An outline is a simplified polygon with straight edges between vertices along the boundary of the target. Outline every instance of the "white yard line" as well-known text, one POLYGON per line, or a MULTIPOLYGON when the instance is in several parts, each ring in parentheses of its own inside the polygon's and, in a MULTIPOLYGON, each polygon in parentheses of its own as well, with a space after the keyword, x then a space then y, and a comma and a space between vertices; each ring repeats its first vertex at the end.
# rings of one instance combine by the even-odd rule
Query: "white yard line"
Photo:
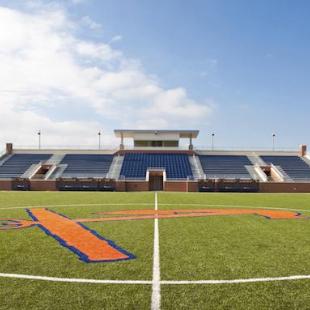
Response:
MULTIPOLYGON (((161 297, 160 290, 160 264, 159 243, 159 231, 158 218, 159 217, 155 216, 154 223, 154 242, 153 263, 153 271, 152 290, 151 309, 154 310, 159 310, 160 308, 160 301, 161 297)), ((158 203, 157 192, 155 192, 155 210, 158 210, 158 203)))
MULTIPOLYGON (((203 207, 238 208, 250 208, 261 209, 280 210, 284 210, 300 212, 310 212, 310 210, 304 209, 284 208, 280 208, 264 206, 236 205, 211 204, 195 203, 161 203, 162 205, 169 206, 199 206, 203 207)), ((74 204, 52 205, 40 205, 28 206, 8 207, 0 208, 0 213, 2 209, 3 210, 19 209, 32 208, 47 208, 68 207, 77 207, 82 206, 86 207, 97 206, 132 206, 137 205, 144 206, 150 206, 154 203, 102 203, 94 204, 74 204)))
MULTIPOLYGON (((0 208, 0 213, 2 209, 3 210, 25 209, 26 208, 46 208, 69 207, 76 207, 83 206, 81 207, 102 206, 133 206, 137 205, 144 206, 142 205, 149 206, 153 205, 153 203, 141 203, 105 203, 83 204, 73 204, 51 205, 32 205, 28 206, 8 207, 0 208)), ((214 204, 192 203, 161 203, 162 205, 169 206, 199 206, 203 207, 238 208, 250 208, 261 209, 280 210, 284 210, 300 212, 310 212, 310 210, 301 209, 287 208, 266 207, 262 206, 240 205, 214 204)))
MULTIPOLYGON (((152 285, 152 288, 154 288, 154 281, 146 280, 108 280, 94 279, 72 278, 64 278, 43 276, 39 276, 20 274, 0 273, 0 278, 8 278, 19 279, 34 280, 54 282, 78 283, 101 284, 143 285, 152 285)), ((178 285, 206 285, 229 284, 237 284, 248 283, 267 282, 286 281, 290 281, 303 280, 310 279, 310 275, 292 275, 294 276, 276 277, 254 278, 241 279, 221 280, 166 280, 158 281, 158 285, 178 285)), ((160 303, 160 292, 156 295, 158 300, 160 303)), ((153 298, 152 300, 152 308, 153 306, 153 298)), ((160 306, 159 302, 157 305, 160 306)))
POLYGON ((161 284, 166 285, 176 285, 197 284, 235 284, 246 283, 267 282, 284 281, 297 280, 310 279, 310 275, 293 275, 295 276, 277 277, 255 278, 240 279, 224 280, 178 280, 174 281, 174 280, 161 281, 161 284))
POLYGON ((83 206, 81 207, 87 206, 91 207, 92 206, 126 206, 139 205, 143 205, 150 206, 154 204, 152 203, 97 203, 99 204, 96 203, 92 204, 73 204, 53 205, 39 205, 31 206, 33 205, 28 206, 8 207, 0 208, 0 211, 3 210, 19 209, 32 208, 47 208, 66 207, 76 207, 83 206))
POLYGON ((152 284, 152 281, 136 280, 108 280, 92 279, 70 278, 49 277, 45 276, 38 276, 30 275, 18 274, 0 273, 0 277, 7 278, 27 279, 28 280, 37 280, 55 282, 60 282, 81 283, 102 284, 152 284))
POLYGON ((268 209, 283 210, 302 211, 306 211, 310 212, 310 210, 304 209, 284 208, 270 207, 266 206, 248 205, 239 205, 219 204, 214 204, 194 203, 166 203, 162 202, 161 205, 168 206, 172 206, 176 205, 183 206, 197 206, 214 207, 241 208, 249 208, 268 209))

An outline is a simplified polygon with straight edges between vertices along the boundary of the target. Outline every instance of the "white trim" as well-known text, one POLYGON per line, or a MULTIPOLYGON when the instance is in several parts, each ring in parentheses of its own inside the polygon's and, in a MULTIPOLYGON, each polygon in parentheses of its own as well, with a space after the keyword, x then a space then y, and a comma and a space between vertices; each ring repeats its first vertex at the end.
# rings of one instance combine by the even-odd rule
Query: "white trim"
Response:
MULTIPOLYGON (((154 223, 154 243, 153 264, 153 271, 152 290, 151 309, 154 310, 159 310, 160 308, 160 301, 161 297, 160 290, 160 264, 159 243, 159 231, 158 218, 159 217, 155 216, 154 223)), ((157 192, 155 192, 155 209, 157 212, 158 208, 158 201, 157 192)))

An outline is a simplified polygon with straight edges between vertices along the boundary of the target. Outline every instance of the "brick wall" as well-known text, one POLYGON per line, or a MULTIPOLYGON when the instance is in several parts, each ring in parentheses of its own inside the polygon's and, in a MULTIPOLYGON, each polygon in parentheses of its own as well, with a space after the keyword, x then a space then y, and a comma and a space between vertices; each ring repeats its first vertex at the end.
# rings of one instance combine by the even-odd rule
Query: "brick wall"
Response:
POLYGON ((126 182, 126 191, 149 191, 149 182, 145 181, 137 182, 139 181, 134 181, 130 182, 126 182))
POLYGON ((119 192, 125 192, 126 190, 126 182, 124 181, 117 181, 115 185, 115 190, 119 192))
POLYGON ((0 190, 12 190, 12 181, 10 180, 0 180, 0 190))
POLYGON ((259 186, 259 192, 268 193, 310 193, 310 183, 292 183, 276 182, 270 183, 260 183, 259 186))
POLYGON ((30 180, 30 184, 32 192, 33 191, 57 191, 56 181, 54 180, 30 180))
POLYGON ((198 186, 198 182, 189 182, 188 185, 188 191, 191 192, 198 192, 199 188, 198 186))
POLYGON ((187 182, 168 181, 167 181, 164 184, 164 191, 184 192, 188 191, 187 190, 187 182))

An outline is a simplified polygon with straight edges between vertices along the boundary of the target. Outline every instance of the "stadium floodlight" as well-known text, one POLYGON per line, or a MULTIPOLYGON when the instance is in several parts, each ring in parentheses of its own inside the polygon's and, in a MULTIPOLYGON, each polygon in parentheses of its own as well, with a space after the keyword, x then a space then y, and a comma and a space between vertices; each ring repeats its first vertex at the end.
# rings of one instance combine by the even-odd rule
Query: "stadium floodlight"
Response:
POLYGON ((211 147, 213 151, 214 149, 214 139, 215 133, 212 133, 211 138, 211 147))
POLYGON ((99 131, 98 134, 98 148, 100 151, 101 147, 101 131, 99 131))
POLYGON ((37 133, 38 137, 38 148, 41 149, 41 131, 40 129, 37 133))
POLYGON ((276 135, 274 132, 272 135, 272 150, 275 151, 275 141, 276 135))

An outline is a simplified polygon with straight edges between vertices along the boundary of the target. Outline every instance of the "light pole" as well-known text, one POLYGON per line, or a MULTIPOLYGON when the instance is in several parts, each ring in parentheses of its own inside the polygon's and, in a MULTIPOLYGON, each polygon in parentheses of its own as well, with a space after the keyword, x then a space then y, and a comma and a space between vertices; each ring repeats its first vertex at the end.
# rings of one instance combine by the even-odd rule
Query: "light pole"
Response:
POLYGON ((272 150, 275 151, 275 141, 276 135, 274 132, 272 135, 272 150))
POLYGON ((98 148, 100 151, 101 147, 101 131, 99 131, 98 134, 98 148))
POLYGON ((211 138, 211 149, 214 150, 214 139, 215 133, 212 133, 211 138))
POLYGON ((38 137, 38 148, 41 149, 41 131, 40 129, 37 133, 38 137))

